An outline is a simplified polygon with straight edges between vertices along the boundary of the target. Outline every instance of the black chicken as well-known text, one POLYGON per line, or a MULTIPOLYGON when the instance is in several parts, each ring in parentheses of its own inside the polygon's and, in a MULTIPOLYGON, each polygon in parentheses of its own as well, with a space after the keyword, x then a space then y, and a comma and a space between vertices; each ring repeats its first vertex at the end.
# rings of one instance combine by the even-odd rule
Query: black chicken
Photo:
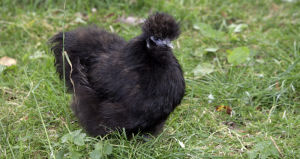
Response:
POLYGON ((164 13, 157 13, 148 17, 142 26, 142 34, 127 42, 118 36, 93 26, 85 28, 81 28, 71 31, 63 33, 59 33, 50 39, 51 49, 54 53, 55 57, 55 66, 61 78, 65 75, 65 81, 69 90, 74 94, 71 106, 80 123, 91 136, 103 136, 113 131, 125 129, 127 135, 140 133, 148 133, 155 135, 162 130, 164 123, 169 115, 180 103, 184 95, 185 85, 183 74, 180 66, 172 51, 171 41, 175 39, 179 36, 180 32, 179 26, 172 16, 164 13), (71 63, 70 65, 65 59, 65 67, 63 64, 63 60, 62 56, 63 46, 69 58, 71 63))

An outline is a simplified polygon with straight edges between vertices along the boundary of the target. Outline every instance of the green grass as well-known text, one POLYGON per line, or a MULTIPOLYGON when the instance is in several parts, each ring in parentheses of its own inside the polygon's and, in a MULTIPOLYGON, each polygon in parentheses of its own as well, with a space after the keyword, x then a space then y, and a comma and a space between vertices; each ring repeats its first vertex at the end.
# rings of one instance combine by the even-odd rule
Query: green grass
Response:
POLYGON ((7 56, 17 59, 17 65, 5 69, 0 75, 0 158, 61 158, 65 157, 76 158, 102 157, 107 158, 258 158, 300 158, 300 33, 300 2, 296 0, 292 2, 277 0, 223 0, 212 1, 206 0, 178 0, 160 1, 156 0, 96 1, 67 1, 64 20, 63 1, 47 0, 28 0, 24 1, 12 0, 0 0, 0 57, 7 56), (113 137, 99 139, 87 137, 84 132, 76 131, 81 129, 69 107, 71 96, 64 93, 63 83, 59 80, 53 65, 54 61, 46 41, 57 32, 62 31, 64 25, 66 30, 90 24, 95 24, 110 31, 112 30, 128 40, 134 37, 140 33, 140 27, 118 22, 118 18, 124 16, 131 16, 145 18, 150 12, 161 11, 170 13, 180 21, 182 30, 180 38, 174 42, 175 47, 174 51, 184 70, 187 87, 185 97, 181 105, 170 115, 164 131, 161 135, 146 142, 140 135, 128 141, 121 132, 113 137), (236 65, 228 62, 228 53, 239 47, 249 48, 250 52, 245 58, 239 58, 236 65), (215 111, 217 105, 225 105, 231 107, 233 112, 230 116, 224 111, 215 111), (240 32, 235 32, 228 26, 232 24, 245 24, 240 32), (202 68, 199 74, 195 73, 195 69, 199 64, 202 68), (206 48, 218 48, 218 51, 206 52, 206 48), (76 17, 84 20, 86 24, 76 22, 76 17), (209 94, 214 96, 213 101, 208 98, 209 94), (97 8, 97 12, 92 12, 92 8, 97 8), (209 74, 202 74, 209 70, 209 74))

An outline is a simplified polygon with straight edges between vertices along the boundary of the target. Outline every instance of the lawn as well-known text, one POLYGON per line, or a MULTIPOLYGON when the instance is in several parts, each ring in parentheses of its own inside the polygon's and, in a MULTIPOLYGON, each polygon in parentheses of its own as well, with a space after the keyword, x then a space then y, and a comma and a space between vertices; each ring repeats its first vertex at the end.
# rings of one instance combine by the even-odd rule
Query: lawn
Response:
POLYGON ((296 0, 168 0, 123 0, 76 1, 66 0, 64 8, 64 1, 48 0, 0 0, 0 58, 6 56, 16 60, 18 64, 10 66, 0 65, 0 158, 90 158, 94 159, 103 158, 227 158, 300 158, 300 29, 300 1, 296 0), (118 34, 127 40, 141 34, 139 21, 156 11, 167 12, 180 21, 182 33, 179 39, 173 42, 175 54, 183 68, 187 87, 183 102, 169 117, 163 133, 147 140, 139 135, 128 141, 123 133, 114 133, 111 137, 93 138, 86 135, 79 125, 69 106, 71 95, 67 93, 54 68, 54 59, 49 49, 48 39, 59 31, 73 29, 79 26, 94 24, 107 30, 118 34))

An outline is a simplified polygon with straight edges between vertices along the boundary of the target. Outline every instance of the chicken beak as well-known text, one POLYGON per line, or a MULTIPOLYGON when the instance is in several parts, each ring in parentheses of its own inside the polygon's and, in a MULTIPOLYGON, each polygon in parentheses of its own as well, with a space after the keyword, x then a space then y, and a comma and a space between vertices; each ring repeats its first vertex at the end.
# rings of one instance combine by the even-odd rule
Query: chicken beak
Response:
POLYGON ((162 41, 165 43, 163 44, 173 49, 174 48, 170 40, 168 39, 162 41))
POLYGON ((160 44, 168 47, 173 49, 173 46, 170 40, 168 39, 163 39, 165 40, 161 40, 160 43, 160 44))

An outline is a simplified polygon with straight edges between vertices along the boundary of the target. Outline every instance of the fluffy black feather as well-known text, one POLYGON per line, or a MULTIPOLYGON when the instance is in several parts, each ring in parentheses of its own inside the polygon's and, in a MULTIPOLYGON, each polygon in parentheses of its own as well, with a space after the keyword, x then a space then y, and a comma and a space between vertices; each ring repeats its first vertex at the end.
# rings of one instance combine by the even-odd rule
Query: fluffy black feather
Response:
MULTIPOLYGON (((115 34, 109 33, 94 26, 86 28, 80 28, 76 30, 65 33, 64 45, 64 49, 67 53, 72 64, 72 70, 66 61, 65 64, 65 72, 66 82, 69 90, 75 90, 73 100, 71 106, 80 123, 90 135, 95 136, 99 135, 102 136, 113 131, 125 128, 127 135, 139 133, 137 132, 156 134, 162 129, 164 123, 168 116, 180 103, 184 95, 185 84, 181 68, 170 47, 166 45, 156 45, 155 41, 150 40, 151 35, 163 39, 167 38, 173 40, 178 37, 180 32, 178 24, 171 16, 164 13, 156 13, 148 18, 142 27, 143 33, 139 36, 127 42, 115 34), (70 72, 74 85, 70 82, 70 72), (151 41, 150 46, 147 42, 151 41)), ((50 40, 55 57, 55 65, 60 76, 63 77, 63 62, 62 58, 63 38, 63 33, 59 33, 50 40)))
POLYGON ((157 38, 165 39, 167 38, 171 40, 173 40, 177 38, 179 36, 180 32, 179 26, 177 22, 175 21, 173 17, 167 14, 163 13, 156 13, 156 14, 149 16, 147 20, 144 23, 142 27, 143 33, 147 35, 145 36, 153 36, 157 38))

